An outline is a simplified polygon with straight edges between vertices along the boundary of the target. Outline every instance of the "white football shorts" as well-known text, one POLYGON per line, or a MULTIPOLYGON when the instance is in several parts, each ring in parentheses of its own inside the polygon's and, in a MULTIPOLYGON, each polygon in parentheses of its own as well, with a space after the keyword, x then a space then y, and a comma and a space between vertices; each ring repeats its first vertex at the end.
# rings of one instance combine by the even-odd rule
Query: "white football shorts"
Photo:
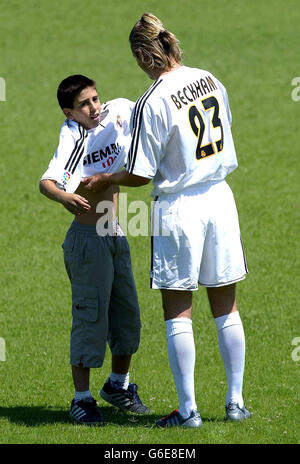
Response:
POLYGON ((152 232, 151 241, 151 258, 150 287, 154 289, 197 290, 198 284, 208 287, 215 287, 227 285, 244 279, 248 271, 241 238, 237 209, 232 191, 226 181, 208 182, 191 187, 179 193, 171 193, 159 196, 152 204, 151 225, 152 232))

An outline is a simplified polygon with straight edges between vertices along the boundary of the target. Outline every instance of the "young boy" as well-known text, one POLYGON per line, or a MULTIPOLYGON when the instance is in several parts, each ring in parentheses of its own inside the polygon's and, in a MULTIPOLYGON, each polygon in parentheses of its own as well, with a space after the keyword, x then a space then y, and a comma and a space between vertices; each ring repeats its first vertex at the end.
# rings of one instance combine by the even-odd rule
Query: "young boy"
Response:
POLYGON ((65 266, 72 286, 72 325, 70 347, 70 359, 75 390, 75 397, 72 401, 70 415, 73 420, 85 424, 104 425, 105 421, 89 389, 90 368, 102 367, 107 341, 112 354, 112 372, 100 392, 101 398, 120 409, 142 414, 150 412, 148 408, 144 406, 137 393, 137 385, 129 382, 129 368, 132 354, 138 350, 140 335, 140 310, 131 265, 129 245, 117 221, 117 206, 119 187, 110 187, 100 193, 86 192, 81 185, 81 179, 97 172, 115 172, 121 169, 125 164, 130 141, 129 121, 134 103, 125 99, 117 99, 101 105, 98 95, 95 81, 81 75, 73 75, 63 80, 58 88, 57 95, 59 104, 67 118, 61 128, 58 148, 40 182, 40 192, 49 198, 60 203, 69 211, 74 214, 75 218, 66 235, 63 245, 65 266), (104 213, 99 213, 99 201, 111 206, 111 213, 106 221, 107 234, 97 231, 97 223, 104 213))

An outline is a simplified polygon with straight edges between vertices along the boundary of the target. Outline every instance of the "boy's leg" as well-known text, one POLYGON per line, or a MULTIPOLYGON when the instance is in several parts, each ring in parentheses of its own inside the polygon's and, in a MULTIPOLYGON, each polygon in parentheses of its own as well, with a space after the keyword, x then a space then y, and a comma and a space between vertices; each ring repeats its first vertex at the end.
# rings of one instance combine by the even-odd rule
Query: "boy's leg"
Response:
POLYGON ((140 315, 140 311, 135 283, 132 271, 129 245, 126 237, 120 236, 112 237, 114 241, 115 250, 113 266, 114 266, 114 277, 110 299, 110 304, 108 312, 108 342, 112 355, 112 371, 118 374, 124 374, 129 371, 130 362, 132 356, 138 349, 140 341, 140 330, 141 326, 140 315))
POLYGON ((112 355, 112 372, 113 372, 117 374, 126 374, 129 370, 132 355, 112 355))
POLYGON ((112 355, 112 371, 110 376, 99 393, 105 401, 121 409, 141 414, 149 413, 149 410, 141 401, 137 393, 137 385, 129 382, 129 368, 132 355, 138 350, 140 339, 140 312, 134 278, 132 272, 129 246, 126 237, 122 236, 113 237, 115 249, 114 260, 114 278, 111 295, 108 316, 108 342, 112 355))
MULTIPOLYGON (((112 364, 110 378, 112 381, 119 384, 121 388, 127 389, 129 382, 129 369, 132 355, 112 355, 112 364)), ((89 389, 90 369, 82 367, 72 366, 72 374, 75 391, 75 399, 76 401, 76 396, 81 399, 87 398, 92 396, 89 389)))
POLYGON ((129 383, 129 371, 131 359, 132 355, 112 355, 112 363, 110 378, 111 381, 119 385, 123 389, 127 390, 129 383))
POLYGON ((75 396, 77 391, 78 392, 83 393, 89 391, 89 387, 90 369, 88 368, 73 366, 71 366, 72 370, 72 374, 75 391, 75 396))
POLYGON ((72 286, 72 313, 73 317, 70 348, 73 383, 75 388, 75 397, 72 402, 70 416, 78 422, 83 423, 95 423, 102 425, 104 420, 89 390, 89 380, 90 368, 101 367, 104 358, 107 336, 107 315, 109 304, 109 298, 113 277, 112 257, 105 240, 98 236, 91 226, 84 226, 73 223, 67 234, 63 247, 66 267, 72 286), (102 284, 99 289, 99 280, 102 284), (104 296, 103 289, 107 292, 104 296))
POLYGON ((129 370, 131 358, 131 355, 112 355, 112 372, 100 391, 100 395, 105 401, 118 408, 125 411, 128 411, 139 414, 148 414, 150 411, 148 407, 143 404, 137 393, 138 387, 135 383, 129 383, 129 370))
POLYGON ((100 411, 97 406, 96 402, 93 398, 89 389, 89 379, 90 369, 82 367, 72 366, 72 375, 74 384, 75 392, 75 397, 72 401, 71 405, 70 414, 71 419, 81 424, 92 425, 105 425, 106 422, 100 411))

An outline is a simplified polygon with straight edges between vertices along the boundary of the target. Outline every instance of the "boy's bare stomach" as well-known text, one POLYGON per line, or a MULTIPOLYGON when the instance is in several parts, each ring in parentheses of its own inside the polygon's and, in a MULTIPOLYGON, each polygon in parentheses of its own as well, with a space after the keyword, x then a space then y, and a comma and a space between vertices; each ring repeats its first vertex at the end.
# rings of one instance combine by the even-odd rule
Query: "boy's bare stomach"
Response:
POLYGON ((110 213, 109 211, 109 217, 112 212, 112 218, 116 220, 117 214, 117 206, 119 190, 119 186, 111 186, 105 190, 98 193, 95 193, 88 190, 81 184, 80 184, 75 193, 85 198, 89 203, 91 207, 89 211, 76 216, 75 218, 78 223, 85 224, 93 225, 97 223, 98 219, 105 214, 107 214, 107 205, 112 208, 110 213), (100 203, 105 201, 110 203, 101 205, 100 203), (97 206, 102 212, 96 212, 97 206))

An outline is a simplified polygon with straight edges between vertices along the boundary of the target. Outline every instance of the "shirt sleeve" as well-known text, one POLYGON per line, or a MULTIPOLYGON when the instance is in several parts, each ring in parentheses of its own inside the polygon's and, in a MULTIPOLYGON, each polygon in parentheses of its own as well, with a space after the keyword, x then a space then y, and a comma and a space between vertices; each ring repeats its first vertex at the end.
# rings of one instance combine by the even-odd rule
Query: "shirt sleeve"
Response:
POLYGON ((144 107, 140 109, 136 106, 132 115, 131 124, 132 139, 128 157, 128 163, 126 168, 127 172, 143 177, 151 179, 154 177, 160 165, 160 160, 163 155, 162 145, 163 135, 163 126, 160 111, 156 110, 155 112, 150 104, 146 103, 144 107))
POLYGON ((80 183, 81 177, 81 173, 80 168, 84 151, 86 134, 85 129, 78 125, 72 131, 65 122, 60 130, 59 143, 57 149, 45 173, 42 175, 41 180, 49 179, 55 181, 58 188, 62 189, 68 192, 74 192, 80 183))

